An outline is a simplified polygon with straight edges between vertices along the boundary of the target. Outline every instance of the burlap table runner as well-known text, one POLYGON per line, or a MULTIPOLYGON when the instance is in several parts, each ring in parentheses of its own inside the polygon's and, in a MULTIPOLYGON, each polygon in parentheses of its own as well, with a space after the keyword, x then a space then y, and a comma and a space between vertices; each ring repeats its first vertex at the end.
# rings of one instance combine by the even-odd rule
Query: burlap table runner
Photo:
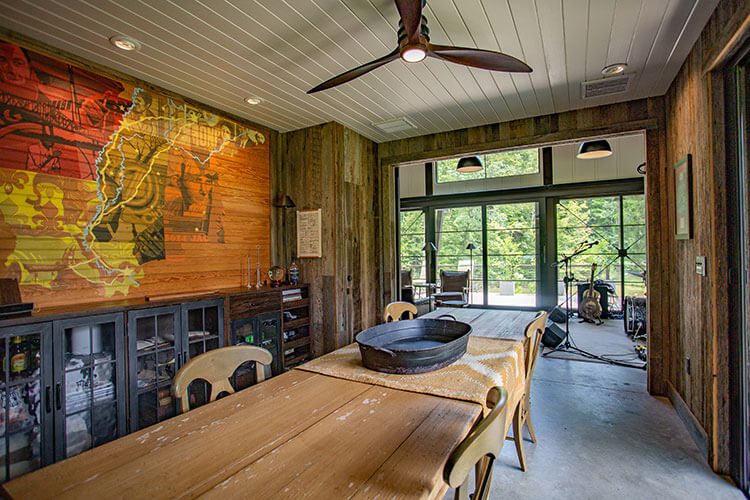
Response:
POLYGON ((525 379, 524 370, 523 343, 515 340, 470 337, 466 354, 450 366, 429 373, 406 375, 381 373, 367 369, 362 364, 358 345, 355 343, 313 360, 296 368, 303 370, 354 381, 396 389, 467 401, 485 406, 487 393, 492 386, 504 387, 508 392, 508 412, 511 416, 516 403, 523 393, 525 379))

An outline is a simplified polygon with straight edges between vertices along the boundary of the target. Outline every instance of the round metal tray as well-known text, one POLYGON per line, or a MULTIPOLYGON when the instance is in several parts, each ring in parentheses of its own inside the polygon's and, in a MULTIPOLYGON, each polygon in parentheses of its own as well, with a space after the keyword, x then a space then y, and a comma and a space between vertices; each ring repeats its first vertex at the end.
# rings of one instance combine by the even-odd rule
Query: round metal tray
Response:
POLYGON ((424 319, 406 320, 381 324, 360 332, 355 339, 359 346, 363 364, 367 368, 384 373, 405 374, 423 373, 436 370, 452 364, 466 352, 469 336, 472 330, 471 325, 456 321, 451 315, 444 315, 445 319, 424 319))

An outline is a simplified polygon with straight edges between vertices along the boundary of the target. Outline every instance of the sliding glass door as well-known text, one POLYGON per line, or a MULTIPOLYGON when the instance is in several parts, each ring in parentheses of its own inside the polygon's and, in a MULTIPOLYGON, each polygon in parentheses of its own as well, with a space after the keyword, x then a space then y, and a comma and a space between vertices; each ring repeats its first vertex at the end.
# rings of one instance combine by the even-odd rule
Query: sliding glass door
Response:
POLYGON ((400 268, 402 273, 407 273, 413 283, 423 283, 427 280, 428 272, 425 249, 425 212, 422 210, 412 210, 400 212, 399 251, 400 268))
POLYGON ((535 307, 538 303, 537 295, 539 275, 538 270, 538 202, 528 202, 524 203, 511 203, 486 206, 487 271, 487 305, 535 307))
POLYGON ((482 305, 516 307, 536 307, 539 302, 539 204, 536 200, 517 203, 493 204, 459 207, 433 208, 417 211, 402 211, 400 219, 400 264, 402 274, 408 271, 414 284, 421 289, 420 284, 435 283, 439 291, 441 271, 463 271, 468 273, 468 300, 471 305, 482 305))
POLYGON ((482 247, 483 219, 481 206, 435 209, 435 244, 437 248, 435 283, 440 287, 440 271, 469 271, 469 303, 474 304, 484 304, 484 281, 482 247))
MULTIPOLYGON (((641 296, 645 294, 646 251, 645 206, 644 195, 622 195, 618 196, 575 198, 560 200, 557 206, 557 258, 574 253, 580 244, 598 242, 595 246, 572 259, 571 268, 575 283, 584 283, 590 280, 592 264, 597 265, 594 277, 611 287, 612 307, 619 310, 624 295, 641 296)), ((561 268, 558 273, 558 304, 564 301, 563 273, 561 268)), ((574 286, 572 298, 572 307, 577 308, 577 291, 574 286)))

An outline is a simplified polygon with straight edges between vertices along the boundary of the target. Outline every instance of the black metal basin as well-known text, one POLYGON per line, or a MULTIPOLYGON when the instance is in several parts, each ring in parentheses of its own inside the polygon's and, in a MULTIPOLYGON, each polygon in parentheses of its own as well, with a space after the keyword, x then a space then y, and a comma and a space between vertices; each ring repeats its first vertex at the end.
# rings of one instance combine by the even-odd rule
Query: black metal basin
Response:
POLYGON ((412 374, 429 372, 448 366, 465 354, 472 327, 468 324, 448 319, 414 319, 381 324, 360 332, 355 339, 359 346, 364 366, 375 371, 397 374, 412 374))

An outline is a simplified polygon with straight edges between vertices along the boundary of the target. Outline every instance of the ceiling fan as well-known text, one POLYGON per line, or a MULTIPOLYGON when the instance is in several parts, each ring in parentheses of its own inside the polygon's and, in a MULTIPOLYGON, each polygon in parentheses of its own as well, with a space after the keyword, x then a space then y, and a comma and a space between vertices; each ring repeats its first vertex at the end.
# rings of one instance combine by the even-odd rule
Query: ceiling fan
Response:
POLYGON ((479 49, 445 46, 430 43, 427 20, 421 13, 428 0, 394 0, 400 15, 398 34, 398 47, 390 53, 382 57, 336 76, 320 84, 306 93, 310 94, 332 88, 355 79, 379 67, 399 58, 407 62, 413 63, 420 62, 429 56, 438 59, 454 63, 493 71, 512 72, 531 72, 532 68, 522 61, 509 55, 493 51, 479 49))

